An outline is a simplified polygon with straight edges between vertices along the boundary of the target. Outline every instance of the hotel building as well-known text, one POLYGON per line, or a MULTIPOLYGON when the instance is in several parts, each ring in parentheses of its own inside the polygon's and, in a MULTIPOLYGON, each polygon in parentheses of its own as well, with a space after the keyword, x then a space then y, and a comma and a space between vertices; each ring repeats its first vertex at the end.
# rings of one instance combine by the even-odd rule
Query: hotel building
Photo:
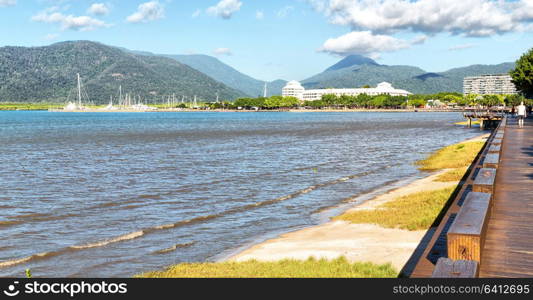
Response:
POLYGON ((465 77, 463 83, 463 92, 465 95, 472 94, 484 95, 491 94, 518 94, 515 86, 512 82, 511 76, 507 74, 495 74, 493 75, 485 75, 477 76, 465 77))
POLYGON ((290 81, 282 90, 282 96, 286 97, 291 96, 303 101, 311 101, 320 100, 323 95, 333 94, 339 97, 345 95, 352 96, 356 96, 361 94, 365 94, 370 96, 383 95, 385 94, 393 96, 407 96, 412 94, 407 91, 393 88, 391 84, 386 82, 379 83, 376 88, 363 88, 341 89, 313 89, 307 90, 297 81, 290 81))

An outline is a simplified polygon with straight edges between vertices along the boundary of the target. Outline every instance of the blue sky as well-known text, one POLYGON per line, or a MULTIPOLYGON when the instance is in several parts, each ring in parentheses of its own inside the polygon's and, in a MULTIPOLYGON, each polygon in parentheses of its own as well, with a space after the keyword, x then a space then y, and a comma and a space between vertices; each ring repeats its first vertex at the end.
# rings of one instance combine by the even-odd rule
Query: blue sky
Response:
POLYGON ((322 71, 346 55, 355 53, 373 57, 381 64, 418 66, 428 71, 440 71, 472 64, 493 64, 516 60, 522 53, 533 46, 533 0, 496 1, 488 0, 331 0, 206 0, 194 1, 172 0, 147 1, 101 0, 0 0, 0 46, 39 46, 67 40, 92 40, 111 45, 164 54, 205 54, 215 56, 243 73, 262 80, 287 79, 302 80, 322 71))

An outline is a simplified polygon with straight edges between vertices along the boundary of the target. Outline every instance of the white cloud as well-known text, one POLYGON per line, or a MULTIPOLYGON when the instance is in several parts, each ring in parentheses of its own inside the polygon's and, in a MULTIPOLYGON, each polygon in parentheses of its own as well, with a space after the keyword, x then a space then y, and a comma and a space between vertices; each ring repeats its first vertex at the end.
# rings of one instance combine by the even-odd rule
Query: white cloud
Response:
POLYGON ((420 35, 418 36, 417 36, 413 39, 411 41, 412 44, 416 45, 420 44, 424 44, 428 38, 428 36, 426 35, 420 35))
POLYGON ((471 36, 488 36, 510 32, 523 28, 523 22, 533 21, 533 0, 506 1, 480 0, 381 0, 308 0, 317 10, 323 12, 333 24, 350 26, 354 30, 369 30, 375 33, 392 33, 405 30, 432 34, 442 32, 446 32, 458 35, 471 36))
POLYGON ((459 45, 456 45, 449 48, 447 49, 450 51, 455 51, 467 49, 472 48, 478 46, 475 44, 463 44, 459 45))
POLYGON ((218 1, 217 5, 209 7, 207 10, 207 13, 213 16, 217 16, 222 18, 225 19, 230 19, 233 15, 235 12, 239 11, 242 5, 242 2, 238 0, 223 0, 219 2, 218 1))
POLYGON ((192 18, 196 18, 200 16, 201 15, 201 11, 202 10, 198 9, 191 15, 192 18))
POLYGON ((230 56, 232 55, 232 51, 228 48, 218 48, 213 51, 213 52, 215 55, 220 56, 224 55, 226 56, 230 56))
POLYGON ((284 18, 288 16, 294 9, 294 7, 292 6, 285 6, 277 12, 277 16, 281 18, 284 18))
POLYGON ((264 12, 262 11, 256 11, 255 18, 258 20, 263 20, 264 18, 264 12))
POLYGON ((139 5, 137 11, 131 15, 126 18, 127 22, 134 23, 145 23, 156 20, 164 18, 165 12, 163 5, 160 4, 159 1, 149 1, 151 2, 146 2, 139 5))
POLYGON ((43 11, 36 15, 31 18, 33 21, 46 23, 59 24, 61 29, 65 30, 90 31, 95 29, 100 28, 110 27, 111 25, 104 22, 98 19, 87 16, 83 16, 65 15, 62 13, 57 11, 58 7, 53 7, 43 11))
MULTIPOLYGON (((439 33, 445 33, 467 37, 495 37, 508 33, 533 31, 533 0, 364 0, 307 0, 316 10, 324 14, 332 24, 347 26, 354 32, 334 39, 330 39, 324 44, 323 51, 338 54, 352 52, 371 54, 398 50, 412 45, 424 43, 428 38, 439 33), (396 39, 392 36, 401 33, 424 33, 409 41, 396 39), (369 51, 360 46, 369 40, 373 40, 382 43, 383 48, 376 47, 369 44, 369 51), (364 39, 356 40, 356 35, 364 39)), ((459 50, 451 46, 450 50, 459 50)))
POLYGON ((354 31, 336 38, 331 38, 327 40, 319 50, 319 51, 344 56, 352 54, 370 55, 375 56, 379 53, 396 51, 410 47, 410 42, 385 35, 376 35, 368 31, 354 31))
POLYGON ((13 6, 17 4, 17 0, 0 0, 0 7, 13 6))
POLYGON ((381 59, 381 55, 378 53, 370 53, 372 54, 368 55, 368 57, 374 60, 378 60, 381 59))
POLYGON ((533 0, 523 0, 516 3, 515 4, 515 8, 513 14, 513 18, 518 21, 521 22, 532 22, 533 20, 533 0))
POLYGON ((105 15, 109 14, 110 10, 110 8, 107 4, 103 3, 93 3, 89 8, 87 11, 89 13, 95 15, 105 15))

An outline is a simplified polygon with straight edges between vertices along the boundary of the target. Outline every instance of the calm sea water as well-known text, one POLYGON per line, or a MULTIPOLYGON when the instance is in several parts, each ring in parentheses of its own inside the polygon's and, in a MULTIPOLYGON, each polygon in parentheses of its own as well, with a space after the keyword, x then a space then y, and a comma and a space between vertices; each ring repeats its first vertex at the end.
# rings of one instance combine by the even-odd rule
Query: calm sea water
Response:
POLYGON ((182 262, 216 260, 235 251, 239 247, 297 228, 319 223, 337 211, 327 209, 352 205, 374 193, 423 176, 412 164, 432 150, 479 134, 478 130, 453 126, 463 118, 459 113, 94 113, 0 112, 0 276, 24 276, 24 269, 30 268, 35 276, 110 277, 128 276, 182 262))

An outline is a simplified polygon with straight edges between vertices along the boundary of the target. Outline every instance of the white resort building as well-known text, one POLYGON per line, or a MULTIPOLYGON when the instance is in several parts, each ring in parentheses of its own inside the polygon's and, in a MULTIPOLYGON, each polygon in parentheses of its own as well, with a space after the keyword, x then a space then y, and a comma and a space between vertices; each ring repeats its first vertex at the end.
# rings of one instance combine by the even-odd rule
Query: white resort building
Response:
POLYGON ((393 88, 391 84, 387 82, 383 82, 379 84, 374 88, 362 88, 340 89, 313 89, 307 90, 297 81, 290 81, 282 90, 282 96, 285 97, 291 96, 303 101, 311 101, 320 100, 323 95, 334 94, 338 96, 346 95, 351 96, 356 96, 361 94, 365 94, 370 96, 383 95, 385 94, 393 96, 407 96, 413 94, 405 90, 397 89, 393 88))
POLYGON ((465 77, 463 83, 463 91, 465 95, 472 94, 484 95, 491 94, 518 94, 517 90, 515 86, 512 82, 511 76, 507 74, 490 74, 486 75, 465 77))

